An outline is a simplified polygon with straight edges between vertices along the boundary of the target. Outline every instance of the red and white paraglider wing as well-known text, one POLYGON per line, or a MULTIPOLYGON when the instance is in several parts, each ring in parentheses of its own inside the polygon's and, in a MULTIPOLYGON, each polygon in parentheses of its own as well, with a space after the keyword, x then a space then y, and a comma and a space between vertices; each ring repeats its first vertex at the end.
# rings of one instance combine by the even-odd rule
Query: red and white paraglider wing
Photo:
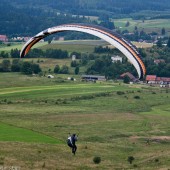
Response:
POLYGON ((51 34, 52 34, 65 31, 77 31, 91 34, 105 40, 120 50, 128 59, 134 66, 136 68, 139 78, 142 78, 146 73, 146 71, 145 66, 141 59, 141 57, 136 48, 136 47, 127 40, 121 36, 114 32, 108 29, 94 25, 86 24, 67 24, 63 25, 60 25, 55 27, 49 28, 41 32, 30 39, 23 47, 20 54, 21 58, 22 58, 28 53, 32 46, 42 39, 51 34))

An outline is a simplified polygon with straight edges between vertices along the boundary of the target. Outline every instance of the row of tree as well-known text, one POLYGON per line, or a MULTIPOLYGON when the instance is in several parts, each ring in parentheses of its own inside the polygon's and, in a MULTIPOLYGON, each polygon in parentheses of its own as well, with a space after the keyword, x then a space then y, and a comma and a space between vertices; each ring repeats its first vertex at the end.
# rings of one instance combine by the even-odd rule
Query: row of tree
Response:
POLYGON ((0 62, 0 72, 22 72, 24 74, 28 74, 26 75, 33 74, 37 74, 42 71, 39 65, 32 62, 28 62, 26 61, 24 62, 20 60, 16 59, 12 60, 12 64, 10 60, 6 59, 5 58, 2 62, 1 64, 0 62))
MULTIPOLYGON (((13 59, 12 62, 10 60, 6 59, 5 59, 1 61, 3 62, 1 63, 0 64, 0 72, 20 72, 27 75, 36 74, 40 73, 41 71, 42 73, 42 70, 39 65, 40 64, 36 64, 32 62, 24 61, 24 62, 18 59, 13 59)), ((61 66, 57 65, 54 68, 53 72, 57 74, 69 74, 69 67, 66 65, 61 66)), ((76 66, 75 69, 75 74, 79 74, 79 66, 76 66)), ((50 70, 49 68, 49 72, 51 72, 51 68, 50 70)))
MULTIPOLYGON (((68 58, 69 56, 67 51, 64 51, 60 49, 48 49, 44 51, 44 50, 34 48, 34 49, 31 50, 27 55, 27 57, 32 58, 37 58, 41 57, 46 58, 52 58, 61 59, 68 58)), ((11 49, 10 53, 4 52, 6 51, 1 51, 0 53, 0 57, 5 58, 10 58, 8 57, 15 58, 19 58, 20 56, 20 50, 16 49, 11 49)))
MULTIPOLYGON (((54 73, 59 74, 69 74, 69 67, 65 65, 61 66, 61 67, 58 65, 57 64, 54 68, 54 73)), ((75 74, 79 74, 79 66, 76 66, 74 72, 75 74)))

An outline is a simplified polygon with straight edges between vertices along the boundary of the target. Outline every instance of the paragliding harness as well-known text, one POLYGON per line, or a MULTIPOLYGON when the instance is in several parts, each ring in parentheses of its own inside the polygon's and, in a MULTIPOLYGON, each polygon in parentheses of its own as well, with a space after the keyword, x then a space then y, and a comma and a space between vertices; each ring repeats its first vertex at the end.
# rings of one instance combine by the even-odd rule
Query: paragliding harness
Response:
POLYGON ((67 142, 68 146, 72 148, 73 144, 72 143, 71 135, 69 138, 68 136, 67 142))
POLYGON ((77 140, 77 138, 76 134, 72 134, 74 135, 69 136, 67 140, 67 143, 70 148, 72 148, 72 153, 75 155, 77 149, 77 145, 76 147, 75 143, 77 140))

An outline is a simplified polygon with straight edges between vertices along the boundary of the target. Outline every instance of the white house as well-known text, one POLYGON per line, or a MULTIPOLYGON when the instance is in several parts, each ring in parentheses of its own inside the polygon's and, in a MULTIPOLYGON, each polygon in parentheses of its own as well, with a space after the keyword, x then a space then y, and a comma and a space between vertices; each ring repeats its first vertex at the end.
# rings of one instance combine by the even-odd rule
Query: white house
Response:
POLYGON ((121 57, 117 55, 118 56, 112 56, 111 59, 113 63, 118 62, 118 61, 122 63, 122 57, 121 57))
POLYGON ((72 61, 75 61, 76 59, 76 55, 72 55, 72 61))

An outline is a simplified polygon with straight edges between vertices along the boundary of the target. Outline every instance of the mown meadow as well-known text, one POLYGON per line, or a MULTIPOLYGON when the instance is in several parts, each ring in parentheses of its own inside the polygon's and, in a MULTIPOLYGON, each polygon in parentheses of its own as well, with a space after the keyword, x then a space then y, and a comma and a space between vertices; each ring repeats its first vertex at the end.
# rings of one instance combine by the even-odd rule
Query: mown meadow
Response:
POLYGON ((0 75, 0 162, 0 166, 18 166, 22 169, 26 170, 33 169, 46 169, 50 170, 73 169, 128 169, 166 169, 170 168, 170 130, 170 90, 142 85, 126 85, 120 82, 100 82, 94 83, 80 82, 78 76, 76 82, 69 81, 63 76, 59 80, 57 74, 54 79, 49 79, 45 77, 30 77, 19 74, 6 73, 0 75), (70 148, 67 147, 66 140, 69 133, 77 133, 79 137, 77 144, 78 148, 76 155, 72 155, 70 148), (102 161, 98 164, 94 164, 93 157, 100 157, 102 161), (130 164, 128 157, 132 157, 135 159, 130 164))
POLYGON ((169 32, 169 19, 157 19, 141 20, 134 20, 130 18, 125 18, 121 19, 118 19, 114 20, 115 26, 121 28, 119 29, 124 30, 126 29, 130 31, 133 31, 135 26, 137 26, 141 31, 143 28, 146 32, 150 32, 149 33, 153 31, 157 32, 161 32, 161 29, 164 28, 169 32), (131 24, 127 27, 126 28, 126 23, 128 22, 131 24))

